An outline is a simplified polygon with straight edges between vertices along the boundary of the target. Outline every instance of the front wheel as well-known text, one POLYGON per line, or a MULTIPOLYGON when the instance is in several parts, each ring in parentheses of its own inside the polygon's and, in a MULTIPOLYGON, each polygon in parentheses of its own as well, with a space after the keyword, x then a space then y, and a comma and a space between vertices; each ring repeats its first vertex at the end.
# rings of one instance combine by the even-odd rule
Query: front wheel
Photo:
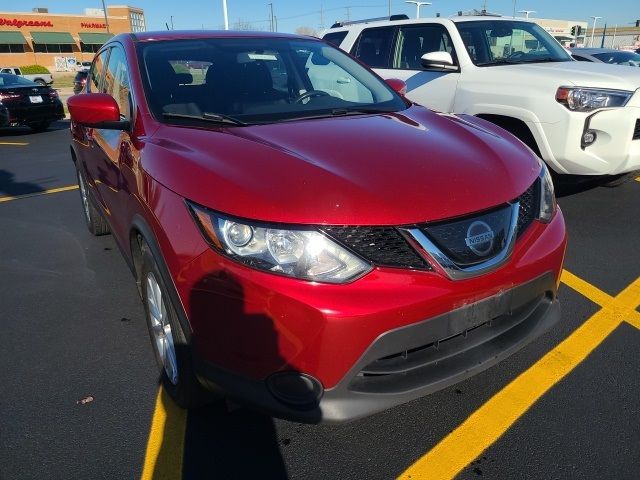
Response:
POLYGON ((80 195, 82 203, 83 212, 87 227, 91 234, 98 236, 105 235, 111 232, 108 224, 95 205, 88 189, 86 181, 78 165, 76 165, 76 170, 80 195))
POLYGON ((42 86, 46 86, 48 84, 42 79, 37 79, 33 81, 35 82, 35 83, 42 86))
POLYGON ((191 347, 183 331, 157 264, 148 245, 143 240, 141 245, 142 259, 142 266, 140 274, 141 293, 150 337, 155 356, 160 370, 161 380, 164 388, 178 405, 184 408, 194 408, 207 403, 214 398, 213 394, 204 389, 197 379, 193 367, 191 347))

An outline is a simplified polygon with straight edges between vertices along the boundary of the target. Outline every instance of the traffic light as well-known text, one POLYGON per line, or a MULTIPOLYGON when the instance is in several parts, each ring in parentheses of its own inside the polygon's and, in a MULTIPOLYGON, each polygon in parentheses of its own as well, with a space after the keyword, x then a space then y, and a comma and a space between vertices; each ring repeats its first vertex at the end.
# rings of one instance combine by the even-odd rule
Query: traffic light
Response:
POLYGON ((582 35, 583 27, 579 26, 577 26, 577 36, 581 36, 582 35))
POLYGON ((571 34, 574 38, 576 35, 577 26, 573 26, 571 29, 571 34))

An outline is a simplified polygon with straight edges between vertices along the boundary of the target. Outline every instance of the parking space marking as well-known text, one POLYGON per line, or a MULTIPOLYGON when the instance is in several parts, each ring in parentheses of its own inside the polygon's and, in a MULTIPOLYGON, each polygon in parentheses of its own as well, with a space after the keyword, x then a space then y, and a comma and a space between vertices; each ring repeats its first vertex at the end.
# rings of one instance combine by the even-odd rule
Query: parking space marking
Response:
POLYGON ((0 141, 0 145, 19 146, 27 146, 30 144, 27 142, 8 142, 0 141))
POLYGON ((64 192, 79 189, 78 185, 72 185, 68 186, 50 189, 39 192, 28 194, 13 196, 8 196, 0 197, 0 203, 23 199, 56 193, 64 192))
POLYGON ((401 474, 401 479, 448 479, 454 477, 506 432, 532 405, 576 367, 622 323, 626 321, 640 329, 640 314, 635 310, 640 303, 640 277, 616 297, 608 295, 587 282, 564 270, 562 276, 562 282, 599 305, 601 309, 588 319, 564 340, 509 384, 497 393, 433 448, 401 474))
POLYGON ((143 470, 140 480, 172 480, 181 478, 186 427, 187 412, 176 405, 161 386, 157 396, 145 454, 143 470))

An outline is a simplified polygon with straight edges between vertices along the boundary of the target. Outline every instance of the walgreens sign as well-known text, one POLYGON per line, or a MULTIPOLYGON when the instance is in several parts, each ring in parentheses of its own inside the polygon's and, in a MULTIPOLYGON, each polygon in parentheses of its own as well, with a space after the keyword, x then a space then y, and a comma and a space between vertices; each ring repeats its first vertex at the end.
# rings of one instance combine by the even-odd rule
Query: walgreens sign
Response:
POLYGON ((28 20, 22 20, 14 18, 13 19, 5 18, 0 18, 0 26, 13 26, 19 28, 24 26, 31 27, 53 27, 53 23, 50 21, 28 20))

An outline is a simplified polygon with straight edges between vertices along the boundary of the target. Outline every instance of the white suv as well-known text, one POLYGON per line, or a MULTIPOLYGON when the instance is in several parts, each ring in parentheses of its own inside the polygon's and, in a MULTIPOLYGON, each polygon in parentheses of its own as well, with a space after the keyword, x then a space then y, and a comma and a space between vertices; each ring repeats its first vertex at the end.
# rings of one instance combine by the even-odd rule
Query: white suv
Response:
POLYGON ((534 22, 510 18, 457 16, 459 17, 410 20, 387 20, 336 25, 324 33, 323 38, 345 50, 370 66, 385 79, 398 78, 407 83, 407 98, 438 111, 476 115, 497 124, 515 135, 531 148, 558 174, 587 175, 622 175, 640 169, 640 69, 604 64, 576 62, 554 38, 534 22))

